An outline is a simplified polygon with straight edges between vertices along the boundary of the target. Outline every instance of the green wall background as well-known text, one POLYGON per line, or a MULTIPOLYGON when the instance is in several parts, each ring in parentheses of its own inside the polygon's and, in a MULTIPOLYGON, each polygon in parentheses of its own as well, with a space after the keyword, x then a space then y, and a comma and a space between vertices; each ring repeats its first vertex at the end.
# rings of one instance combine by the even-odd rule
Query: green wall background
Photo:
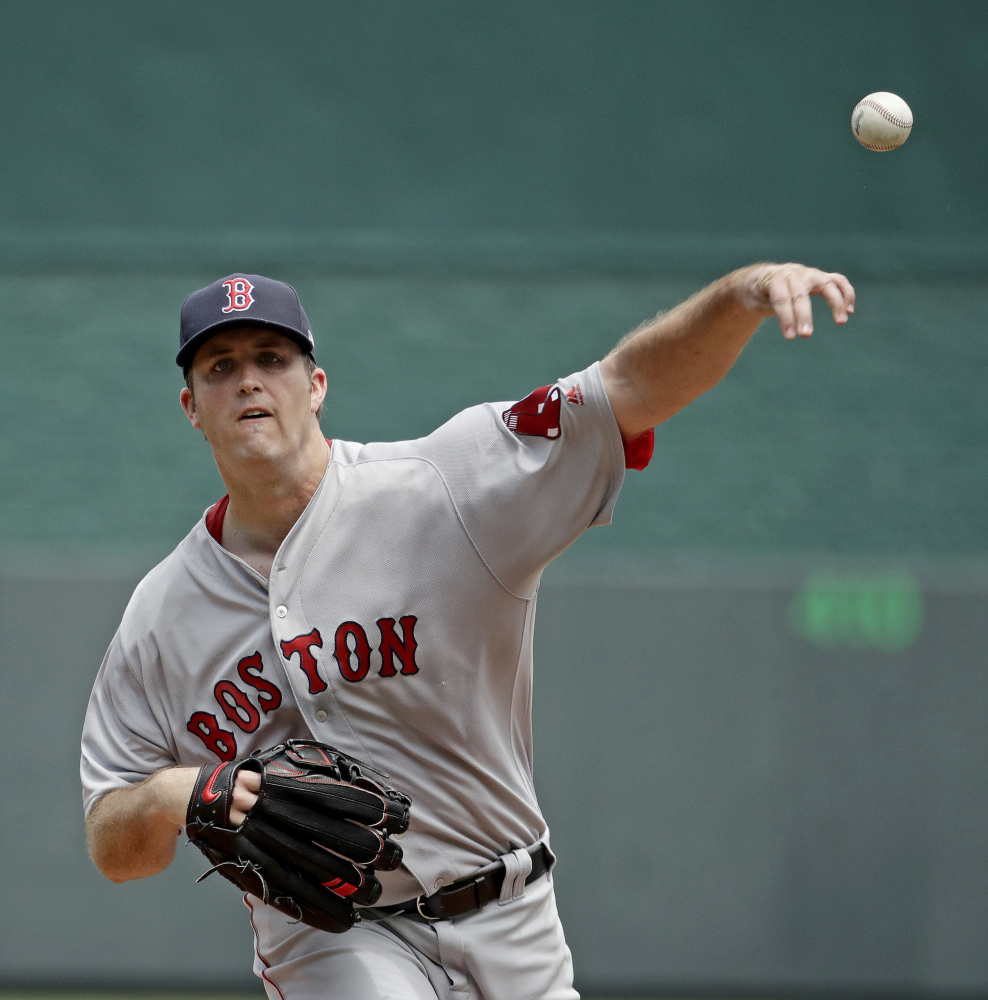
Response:
POLYGON ((42 1, 8 7, 2 50, 5 195, 0 224, 29 233, 162 227, 196 236, 209 231, 267 229, 312 234, 347 231, 477 237, 492 234, 625 234, 659 240, 826 236, 969 240, 982 247, 987 216, 977 136, 986 109, 984 44, 988 10, 976 0, 853 3, 710 0, 571 0, 296 2, 277 5, 259 1, 154 4, 143 0, 42 1), (878 88, 903 93, 920 123, 906 150, 893 156, 871 155, 849 140, 849 112, 859 98, 878 88))
POLYGON ((730 268, 760 259, 796 259, 847 273, 858 287, 858 313, 840 330, 818 311, 816 336, 790 345, 766 322, 726 381, 660 428, 651 470, 629 475, 613 527, 589 533, 549 571, 538 638, 537 779, 561 849, 558 892, 584 984, 617 991, 985 996, 984 789, 984 633, 987 562, 988 204, 981 133, 988 114, 988 5, 977 0, 836 2, 761 0, 240 1, 41 0, 6 5, 0 45, 0 350, 0 666, 9 696, 0 701, 0 728, 18 747, 34 742, 55 794, 40 807, 16 786, 0 823, 10 855, 18 857, 0 960, 6 982, 33 985, 248 982, 238 900, 223 891, 190 887, 194 857, 152 883, 113 888, 85 864, 75 768, 85 695, 130 588, 223 490, 206 446, 183 420, 175 355, 180 304, 190 291, 235 270, 266 272, 298 286, 331 381, 325 433, 360 440, 416 436, 480 399, 511 399, 600 358, 624 332, 730 268), (596 747, 639 757, 637 771, 600 790, 597 836, 638 842, 621 822, 652 791, 636 822, 656 834, 664 863, 636 871, 633 903, 618 890, 629 872, 607 867, 588 895, 584 873, 596 849, 564 789, 607 763, 596 747), (854 102, 875 89, 902 93, 917 121, 903 150, 874 155, 854 142, 848 123, 854 102), (870 641, 876 580, 922 595, 908 645, 870 641), (839 581, 829 636, 796 635, 787 610, 823 569, 839 581), (50 903, 36 888, 48 872, 61 905, 52 925, 63 945, 55 959, 22 916, 50 903), (625 919, 599 935, 599 912, 625 919))
POLYGON ((179 306, 187 292, 233 270, 265 271, 299 285, 333 383, 326 433, 360 439, 419 435, 472 401, 513 398, 598 358, 627 330, 735 264, 789 256, 848 273, 859 287, 859 311, 846 330, 823 318, 811 343, 785 344, 768 322, 728 380, 662 429, 652 471, 631 477, 617 527, 591 535, 579 550, 594 559, 610 554, 873 553, 959 559, 986 552, 986 359, 988 210, 978 129, 988 110, 988 6, 975 2, 583 2, 168 3, 43 1, 11 7, 0 43, 0 124, 0 332, 9 380, 1 401, 0 550, 60 557, 69 549, 165 551, 219 491, 206 448, 192 444, 176 401, 180 380, 172 362, 179 306), (849 134, 852 104, 873 89, 894 89, 910 100, 918 123, 906 147, 889 155, 866 152, 849 134))
MULTIPOLYGON (((979 285, 885 280, 860 283, 858 312, 843 330, 818 313, 818 333, 807 342, 785 343, 774 324, 766 322, 728 379, 660 429, 651 470, 629 475, 614 526, 583 538, 570 558, 638 558, 648 563, 674 553, 733 555, 828 554, 964 559, 985 554, 988 531, 985 373, 988 290, 979 285)), ((166 552, 223 490, 207 447, 177 405, 182 375, 174 363, 178 310, 187 291, 211 280, 208 273, 180 275, 41 276, 0 279, 8 388, 1 398, 0 548, 43 558, 73 550, 166 552)), ((484 399, 515 399, 602 356, 628 328, 686 295, 693 286, 688 279, 587 276, 472 278, 367 275, 309 278, 296 282, 315 330, 332 389, 323 419, 327 434, 361 441, 423 435, 463 407, 484 399)))

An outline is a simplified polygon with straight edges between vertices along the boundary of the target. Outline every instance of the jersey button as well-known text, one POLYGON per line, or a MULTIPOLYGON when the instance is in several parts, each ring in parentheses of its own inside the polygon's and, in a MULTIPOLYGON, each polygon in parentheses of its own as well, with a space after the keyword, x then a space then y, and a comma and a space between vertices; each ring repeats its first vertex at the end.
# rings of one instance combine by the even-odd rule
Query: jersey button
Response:
POLYGON ((288 613, 287 606, 281 605, 275 609, 275 613, 277 617, 282 618, 286 617, 288 613))
POLYGON ((315 719, 321 723, 326 721, 328 717, 328 713, 324 710, 318 710, 315 714, 315 719))

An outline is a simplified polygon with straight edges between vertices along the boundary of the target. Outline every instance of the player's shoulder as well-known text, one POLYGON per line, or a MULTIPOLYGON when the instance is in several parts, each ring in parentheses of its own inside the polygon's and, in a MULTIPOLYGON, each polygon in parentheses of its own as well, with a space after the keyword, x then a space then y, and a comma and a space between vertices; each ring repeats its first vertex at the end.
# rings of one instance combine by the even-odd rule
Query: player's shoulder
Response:
POLYGON ((382 461, 421 458, 427 460, 440 448, 445 449, 452 443, 467 449, 481 446, 484 437, 495 436, 553 439, 559 437, 561 424, 585 420, 614 422, 599 371, 599 365, 595 363, 588 368, 543 386, 527 386, 524 394, 513 399, 482 402, 467 406, 452 415, 430 433, 420 437, 388 442, 358 443, 334 439, 332 460, 343 466, 382 461))
POLYGON ((204 571, 208 571, 210 540, 204 521, 202 517, 176 547, 148 571, 136 586, 126 608, 122 623, 123 627, 133 620, 140 620, 142 629, 157 618, 162 609, 172 609, 170 615, 174 616, 174 609, 183 597, 190 596, 190 591, 195 589, 197 577, 204 571))
POLYGON ((497 433, 498 415, 497 404, 484 403, 471 406, 454 414, 429 433, 419 437, 389 441, 374 441, 362 443, 334 439, 330 462, 343 476, 354 475, 361 479, 380 477, 393 481, 395 475, 403 478, 413 475, 417 471, 428 476, 427 468, 435 470, 436 462, 445 457, 451 448, 455 451, 476 449, 484 437, 497 433))

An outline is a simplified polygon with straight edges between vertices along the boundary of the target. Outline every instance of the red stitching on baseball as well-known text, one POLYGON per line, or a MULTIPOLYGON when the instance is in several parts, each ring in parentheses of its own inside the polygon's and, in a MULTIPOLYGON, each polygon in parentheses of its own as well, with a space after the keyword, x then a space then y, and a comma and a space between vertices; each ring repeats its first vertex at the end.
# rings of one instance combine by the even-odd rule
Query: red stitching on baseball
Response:
POLYGON ((860 103, 875 110, 889 122, 903 128, 912 128, 912 121, 907 122, 890 113, 885 107, 871 100, 864 100, 860 103))

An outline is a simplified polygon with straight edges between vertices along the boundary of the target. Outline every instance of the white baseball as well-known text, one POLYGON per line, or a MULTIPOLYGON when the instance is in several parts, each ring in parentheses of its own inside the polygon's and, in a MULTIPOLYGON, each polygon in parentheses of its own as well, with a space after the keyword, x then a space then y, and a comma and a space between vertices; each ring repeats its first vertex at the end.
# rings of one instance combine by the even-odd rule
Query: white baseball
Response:
POLYGON ((852 112, 851 125, 855 138, 865 147, 874 151, 889 151, 902 145, 910 135, 913 123, 913 116, 909 107, 900 96, 887 92, 877 92, 868 95, 857 104, 852 112))

